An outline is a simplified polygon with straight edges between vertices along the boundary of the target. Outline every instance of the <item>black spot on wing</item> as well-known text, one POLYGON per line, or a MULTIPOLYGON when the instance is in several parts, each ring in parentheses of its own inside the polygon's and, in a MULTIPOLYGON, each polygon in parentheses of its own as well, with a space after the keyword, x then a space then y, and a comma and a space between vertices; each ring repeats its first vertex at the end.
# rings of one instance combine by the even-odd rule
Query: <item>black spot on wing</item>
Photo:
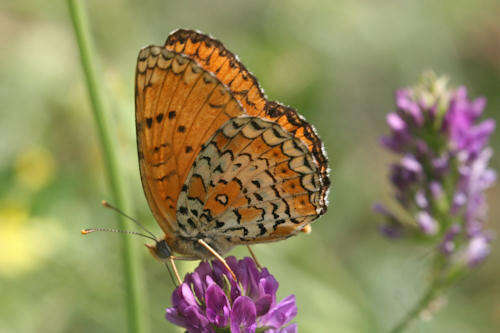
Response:
POLYGON ((224 230, 225 232, 230 231, 243 231, 243 236, 247 236, 248 234, 248 229, 244 227, 240 227, 242 226, 238 227, 234 227, 228 228, 224 230))
POLYGON ((261 223, 259 223, 258 226, 260 230, 259 234, 257 235, 260 236, 264 235, 267 231, 267 230, 263 224, 261 223))
POLYGON ((190 226, 194 229, 196 229, 196 225, 194 221, 195 220, 193 220, 190 218, 188 218, 187 221, 190 226))
POLYGON ((280 220, 276 220, 273 226, 273 230, 276 231, 277 227, 281 224, 285 223, 285 220, 283 219, 278 219, 280 220))

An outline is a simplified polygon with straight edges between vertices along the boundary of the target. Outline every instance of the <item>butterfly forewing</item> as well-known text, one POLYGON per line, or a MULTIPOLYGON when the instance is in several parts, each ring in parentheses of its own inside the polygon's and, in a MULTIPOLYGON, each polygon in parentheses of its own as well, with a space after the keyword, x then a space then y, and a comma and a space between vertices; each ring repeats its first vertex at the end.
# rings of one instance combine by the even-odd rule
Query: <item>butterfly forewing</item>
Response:
POLYGON ((142 50, 139 56, 136 79, 136 122, 140 169, 143 186, 148 200, 155 216, 164 230, 170 232, 178 228, 175 224, 176 206, 178 194, 187 174, 203 143, 223 124, 232 117, 243 114, 243 110, 227 89, 216 77, 199 67, 194 60, 182 55, 171 52, 156 46, 152 46, 142 50))

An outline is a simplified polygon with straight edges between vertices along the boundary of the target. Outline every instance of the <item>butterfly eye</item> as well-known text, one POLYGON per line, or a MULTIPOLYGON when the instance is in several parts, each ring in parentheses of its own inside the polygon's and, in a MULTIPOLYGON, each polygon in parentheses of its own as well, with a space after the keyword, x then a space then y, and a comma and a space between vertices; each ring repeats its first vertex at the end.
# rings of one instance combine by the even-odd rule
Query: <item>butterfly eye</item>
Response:
POLYGON ((168 245, 165 240, 162 240, 156 243, 156 252, 159 258, 164 259, 171 257, 171 251, 168 245))

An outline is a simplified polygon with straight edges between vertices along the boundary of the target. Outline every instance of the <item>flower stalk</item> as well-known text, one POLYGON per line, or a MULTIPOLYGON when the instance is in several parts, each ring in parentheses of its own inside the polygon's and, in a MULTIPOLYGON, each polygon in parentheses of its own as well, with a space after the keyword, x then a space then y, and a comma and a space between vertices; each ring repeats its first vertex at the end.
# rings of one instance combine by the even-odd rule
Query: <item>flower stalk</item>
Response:
POLYGON ((484 260, 490 252, 491 233, 485 228, 487 207, 484 192, 496 181, 496 173, 487 166, 493 151, 487 144, 496 125, 492 119, 479 120, 487 101, 483 98, 469 100, 465 87, 449 88, 446 78, 438 78, 432 73, 426 73, 418 85, 396 91, 396 111, 387 114, 387 120, 391 133, 380 140, 383 146, 400 156, 399 161, 391 166, 390 178, 395 190, 395 200, 413 219, 409 221, 401 218, 381 204, 376 204, 373 209, 382 215, 385 221, 381 228, 382 233, 392 239, 401 238, 414 239, 435 249, 432 279, 429 287, 420 301, 391 332, 401 332, 423 312, 432 313, 429 309, 435 299, 444 293, 446 289, 484 260))
MULTIPOLYGON (((79 51, 82 69, 83 69, 91 106, 102 151, 104 166, 110 188, 110 193, 113 203, 123 211, 129 211, 122 184, 116 156, 116 152, 106 120, 106 105, 101 84, 102 80, 96 67, 87 17, 81 0, 67 0, 69 10, 79 51)), ((123 249, 122 253, 126 293, 126 297, 128 325, 128 332, 144 332, 144 322, 141 309, 143 303, 141 289, 142 281, 140 271, 140 265, 134 244, 127 235, 122 235, 123 249)), ((124 230, 127 224, 122 216, 117 214, 116 216, 119 227, 124 230)))

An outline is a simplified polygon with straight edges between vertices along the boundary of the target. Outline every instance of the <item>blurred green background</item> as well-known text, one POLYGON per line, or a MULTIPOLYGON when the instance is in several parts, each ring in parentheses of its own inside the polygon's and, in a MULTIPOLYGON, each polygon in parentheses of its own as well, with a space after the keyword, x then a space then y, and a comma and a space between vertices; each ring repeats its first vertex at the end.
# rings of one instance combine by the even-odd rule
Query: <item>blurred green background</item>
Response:
MULTIPOLYGON (((255 246, 258 257, 280 281, 280 298, 295 292, 300 310, 296 320, 302 332, 385 332, 414 304, 426 285, 429 251, 411 245, 384 240, 377 232, 378 217, 370 210, 374 201, 390 202, 392 191, 387 180, 388 166, 393 157, 378 146, 378 137, 387 131, 384 115, 394 107, 393 94, 398 87, 414 84, 423 70, 431 69, 450 76, 452 85, 466 84, 473 98, 483 94, 489 100, 485 115, 500 121, 500 6, 497 0, 473 1, 458 0, 430 1, 267 1, 94 1, 87 2, 96 49, 109 99, 114 137, 120 148, 119 155, 134 215, 160 236, 144 197, 138 171, 134 129, 133 80, 138 49, 149 44, 163 44, 169 32, 180 27, 197 29, 221 39, 259 79, 269 97, 295 107, 317 127, 329 153, 333 184, 329 213, 314 224, 312 233, 278 243, 255 246)), ((26 1, 2 1, 0 12, 0 89, 2 129, 0 139, 0 332, 124 332, 126 327, 120 238, 110 233, 81 237, 80 229, 91 226, 114 227, 114 214, 100 207, 101 199, 110 199, 72 28, 65 1, 26 1)), ((488 261, 450 291, 447 306, 431 321, 417 324, 411 332, 500 332, 500 252, 496 242, 488 261)), ((137 239, 144 269, 146 303, 144 309, 152 332, 176 330, 164 320, 164 309, 169 306, 172 287, 164 267, 153 260, 137 239)), ((490 229, 500 231, 500 185, 489 191, 490 229)), ((500 148, 499 131, 491 139, 497 153, 500 148)), ((492 161, 493 168, 500 169, 499 152, 492 161)), ((243 248, 232 252, 239 257, 247 255, 243 248)), ((193 263, 180 267, 184 273, 193 268, 193 263)))

